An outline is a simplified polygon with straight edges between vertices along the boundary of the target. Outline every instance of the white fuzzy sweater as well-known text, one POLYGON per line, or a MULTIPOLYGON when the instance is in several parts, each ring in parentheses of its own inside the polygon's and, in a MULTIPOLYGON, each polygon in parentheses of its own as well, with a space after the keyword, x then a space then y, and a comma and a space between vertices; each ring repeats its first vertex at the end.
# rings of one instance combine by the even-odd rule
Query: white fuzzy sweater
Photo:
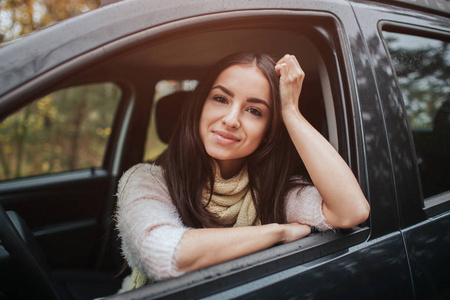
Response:
MULTIPOLYGON (((119 183, 118 190, 117 226, 122 242, 122 253, 131 267, 136 267, 145 272, 148 277, 157 280, 179 276, 184 273, 178 271, 176 266, 177 258, 177 248, 183 235, 189 228, 184 226, 175 207, 172 202, 160 167, 149 164, 138 164, 127 171, 122 177, 119 183)), ((298 222, 313 226, 320 230, 331 229, 322 212, 322 200, 316 188, 311 185, 302 189, 293 189, 287 194, 286 212, 287 222, 298 222)))

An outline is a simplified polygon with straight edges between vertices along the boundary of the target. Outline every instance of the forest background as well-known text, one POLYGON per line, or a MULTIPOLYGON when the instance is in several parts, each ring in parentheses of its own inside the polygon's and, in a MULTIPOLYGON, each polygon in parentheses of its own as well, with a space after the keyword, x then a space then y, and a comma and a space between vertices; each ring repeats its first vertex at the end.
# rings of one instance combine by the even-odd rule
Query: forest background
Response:
POLYGON ((0 0, 0 42, 3 42, 52 24, 98 7, 101 1, 99 0, 0 0))

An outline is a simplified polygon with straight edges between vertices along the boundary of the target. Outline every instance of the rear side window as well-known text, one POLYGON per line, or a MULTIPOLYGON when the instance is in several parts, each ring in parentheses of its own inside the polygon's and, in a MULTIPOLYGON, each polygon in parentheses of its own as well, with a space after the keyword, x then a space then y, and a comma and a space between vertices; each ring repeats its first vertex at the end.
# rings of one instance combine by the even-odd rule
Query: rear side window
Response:
POLYGON ((104 155, 114 116, 122 91, 113 83, 98 83, 61 89, 36 100, 5 119, 0 125, 0 180, 5 180, 74 170, 102 166, 104 155))
POLYGON ((383 35, 386 41, 396 73, 414 142, 424 197, 434 196, 450 189, 450 50, 448 41, 385 31, 383 35))

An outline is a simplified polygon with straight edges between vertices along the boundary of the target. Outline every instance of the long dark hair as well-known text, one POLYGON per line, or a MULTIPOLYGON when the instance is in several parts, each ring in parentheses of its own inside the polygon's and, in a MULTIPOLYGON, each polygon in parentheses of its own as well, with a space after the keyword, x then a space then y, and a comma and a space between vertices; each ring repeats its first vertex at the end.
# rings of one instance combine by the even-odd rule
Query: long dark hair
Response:
POLYGON ((271 117, 269 128, 260 146, 246 160, 249 176, 249 183, 258 216, 262 224, 275 222, 280 223, 285 223, 284 200, 287 189, 291 187, 290 176, 305 170, 282 121, 279 91, 279 80, 274 67, 277 62, 267 54, 246 53, 233 54, 224 58, 214 65, 197 87, 182 114, 173 134, 167 149, 157 160, 156 164, 161 165, 172 200, 186 226, 197 228, 218 226, 204 207, 202 200, 203 188, 209 183, 214 186, 214 174, 213 159, 207 153, 201 141, 199 130, 199 123, 204 103, 214 82, 221 72, 234 65, 246 65, 256 67, 267 79, 270 85, 272 98, 271 117))

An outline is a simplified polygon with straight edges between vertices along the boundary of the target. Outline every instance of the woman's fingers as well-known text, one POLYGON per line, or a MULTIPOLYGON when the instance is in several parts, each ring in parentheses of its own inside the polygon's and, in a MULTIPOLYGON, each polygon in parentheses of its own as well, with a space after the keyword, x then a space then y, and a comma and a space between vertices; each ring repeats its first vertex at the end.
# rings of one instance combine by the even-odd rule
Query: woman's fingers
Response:
POLYGON ((293 55, 287 54, 286 54, 276 63, 279 64, 284 63, 293 55))
POLYGON ((285 64, 289 73, 294 75, 295 77, 302 76, 304 77, 304 73, 296 57, 292 55, 287 54, 279 60, 276 65, 277 70, 277 66, 281 66, 281 65, 285 64))
POLYGON ((310 234, 311 232, 311 228, 310 226, 298 223, 292 223, 288 224, 283 224, 284 228, 284 240, 283 238, 284 243, 286 243, 294 241, 302 238, 310 234))
POLYGON ((298 61, 295 56, 291 55, 286 59, 286 61, 287 65, 290 72, 294 78, 292 79, 297 80, 301 83, 303 80, 305 76, 305 75, 298 61))
POLYGON ((276 70, 278 75, 282 77, 279 77, 283 80, 289 77, 289 71, 288 67, 286 63, 283 62, 278 64, 275 67, 276 70))
POLYGON ((296 66, 297 68, 303 72, 303 71, 297 59, 294 55, 290 55, 290 58, 296 66))
POLYGON ((304 77, 305 79, 305 74, 295 56, 291 55, 286 55, 278 61, 275 67, 276 72, 280 77, 281 84, 294 84, 301 91, 301 87, 304 77))

